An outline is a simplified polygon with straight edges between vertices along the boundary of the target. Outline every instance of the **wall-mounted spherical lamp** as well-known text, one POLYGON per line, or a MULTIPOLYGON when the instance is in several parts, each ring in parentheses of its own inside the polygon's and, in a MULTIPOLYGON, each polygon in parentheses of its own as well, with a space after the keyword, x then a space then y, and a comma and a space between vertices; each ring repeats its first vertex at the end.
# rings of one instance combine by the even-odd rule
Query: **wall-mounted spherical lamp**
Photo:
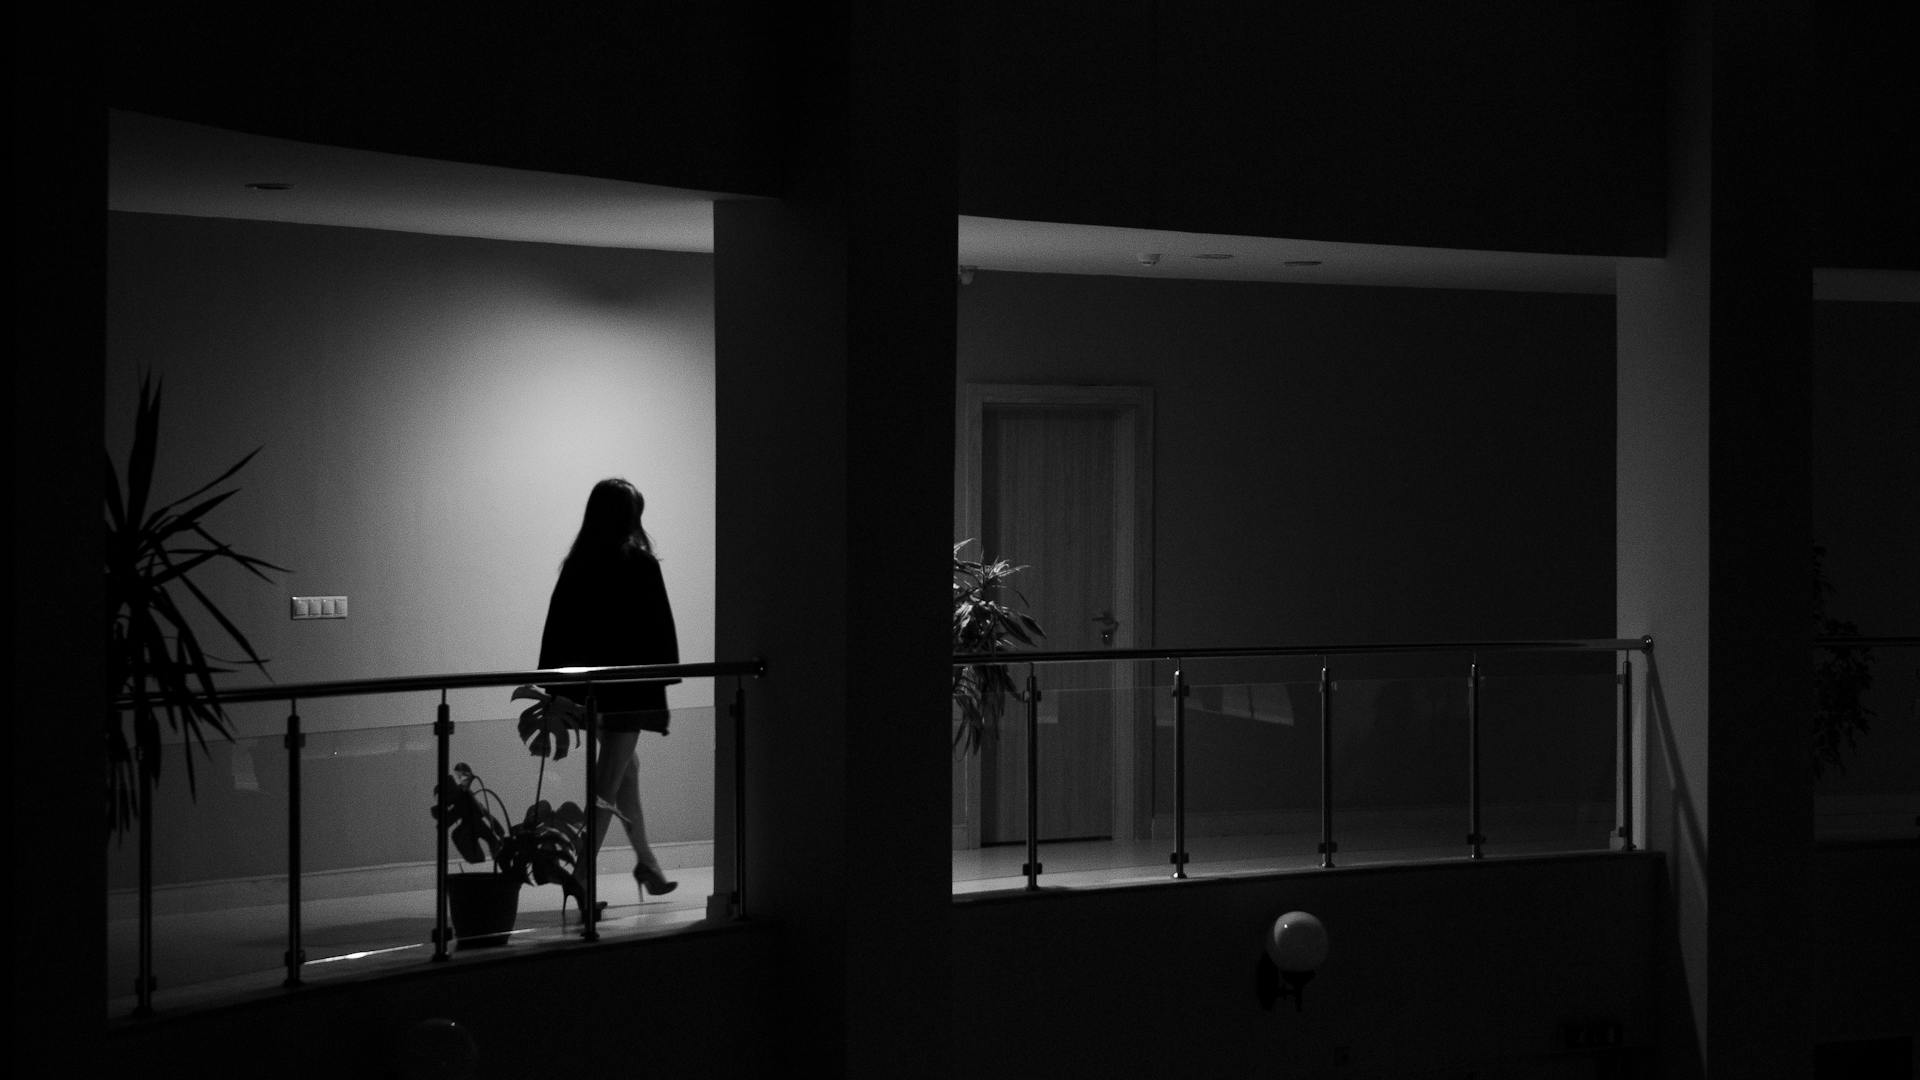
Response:
POLYGON ((1325 961, 1329 948, 1329 938, 1324 924, 1312 914, 1301 911, 1290 911, 1275 919, 1268 933, 1257 971, 1256 990, 1263 1007, 1270 1010, 1279 998, 1294 997, 1298 1012, 1303 1004, 1303 988, 1325 961))
POLYGON ((479 1047, 469 1032, 459 1022, 446 1018, 428 1018, 412 1026, 402 1035, 400 1071, 396 1075, 408 1080, 469 1080, 476 1075, 479 1064, 479 1047))

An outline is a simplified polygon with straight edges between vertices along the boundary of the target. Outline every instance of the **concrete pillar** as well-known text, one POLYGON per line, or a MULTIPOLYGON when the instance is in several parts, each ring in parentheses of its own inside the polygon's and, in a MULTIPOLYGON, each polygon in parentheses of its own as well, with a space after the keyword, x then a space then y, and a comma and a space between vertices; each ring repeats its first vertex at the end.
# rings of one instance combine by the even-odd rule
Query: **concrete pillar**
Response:
POLYGON ((843 1076, 916 1075, 946 1060, 951 1020, 946 920, 950 906, 947 603, 939 572, 948 549, 953 435, 955 204, 947 30, 917 6, 873 4, 790 28, 793 187, 787 199, 720 203, 715 214, 718 480, 717 655, 766 655, 770 675, 751 688, 746 787, 750 916, 780 925, 784 940, 776 975, 793 1067, 843 1076))
POLYGON ((1680 1019, 1663 1035, 1669 1062, 1718 1075, 1802 1075, 1812 1069, 1805 876, 1812 835, 1811 786, 1807 765, 1810 415, 1808 330, 1812 295, 1805 174, 1808 10, 1803 0, 1758 4, 1702 0, 1679 5, 1671 111, 1669 239, 1666 258, 1623 264, 1618 292, 1618 632, 1654 635, 1658 643, 1641 717, 1649 757, 1644 805, 1648 844, 1669 856, 1671 968, 1665 1014, 1680 1019))

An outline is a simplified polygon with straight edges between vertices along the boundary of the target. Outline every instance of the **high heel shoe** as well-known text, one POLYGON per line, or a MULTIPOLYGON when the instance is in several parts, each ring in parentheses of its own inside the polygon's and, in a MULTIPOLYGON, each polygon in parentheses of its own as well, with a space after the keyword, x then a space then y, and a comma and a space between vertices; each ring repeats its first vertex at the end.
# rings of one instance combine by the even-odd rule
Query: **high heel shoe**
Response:
POLYGON ((642 895, 664 895, 671 892, 678 887, 678 882, 667 879, 663 872, 636 865, 633 874, 642 891, 642 895))
MULTIPOLYGON (((596 922, 604 921, 604 914, 610 905, 608 901, 600 900, 595 903, 596 922)), ((581 917, 580 921, 584 923, 584 910, 576 900, 574 906, 581 917)), ((566 912, 567 904, 563 898, 562 911, 562 926, 566 925, 566 912)))
MULTIPOLYGON (((559 879, 563 889, 563 898, 561 911, 563 928, 566 922, 567 901, 571 898, 583 924, 585 920, 585 888, 577 877, 566 876, 559 879)), ((609 901, 597 900, 594 906, 594 911, 597 921, 603 916, 609 905, 609 901)))

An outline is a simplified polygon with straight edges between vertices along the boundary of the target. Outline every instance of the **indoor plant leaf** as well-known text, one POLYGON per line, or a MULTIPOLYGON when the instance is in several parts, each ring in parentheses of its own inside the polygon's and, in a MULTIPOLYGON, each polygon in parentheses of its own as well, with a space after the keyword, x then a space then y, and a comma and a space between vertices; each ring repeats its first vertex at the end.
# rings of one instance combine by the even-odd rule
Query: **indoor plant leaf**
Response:
MULTIPOLYGON (((1006 584, 1009 577, 1029 567, 1001 559, 963 560, 961 552, 973 540, 967 539, 953 545, 953 615, 951 648, 955 654, 988 654, 1019 646, 1034 647, 1045 632, 1032 616, 993 597, 1003 590, 1027 605, 1026 598, 1006 584)), ((971 665, 954 670, 952 697, 959 715, 953 743, 957 749, 973 750, 996 729, 1005 708, 1005 698, 1014 686, 1002 665, 971 665)))
POLYGON ((206 493, 232 477, 259 453, 257 449, 188 494, 156 507, 153 499, 162 393, 158 382, 148 375, 142 379, 124 480, 108 454, 103 467, 108 668, 116 694, 130 701, 129 717, 118 702, 109 702, 105 716, 107 764, 107 817, 110 832, 124 830, 143 813, 141 786, 161 777, 161 721, 187 740, 186 764, 189 790, 197 795, 193 747, 208 752, 207 734, 231 739, 231 726, 218 699, 215 677, 231 671, 207 652, 193 622, 168 588, 178 582, 196 606, 239 646, 249 664, 264 673, 266 664, 234 621, 198 585, 191 574, 214 561, 229 561, 268 581, 265 570, 285 572, 282 567, 239 552, 206 531, 204 520, 237 492, 206 493), (179 543, 191 535, 199 544, 179 543))

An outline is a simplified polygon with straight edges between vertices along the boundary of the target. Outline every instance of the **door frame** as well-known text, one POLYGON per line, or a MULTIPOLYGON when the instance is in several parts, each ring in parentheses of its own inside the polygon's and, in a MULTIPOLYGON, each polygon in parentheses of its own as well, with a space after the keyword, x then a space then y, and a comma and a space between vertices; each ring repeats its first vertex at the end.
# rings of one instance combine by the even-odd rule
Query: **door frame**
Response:
MULTIPOLYGON (((1151 386, 965 383, 957 397, 956 430, 960 444, 956 459, 954 520, 962 529, 956 539, 980 538, 983 494, 984 415, 989 406, 1022 405, 1092 409, 1115 412, 1121 425, 1116 448, 1116 566, 1133 566, 1131 575, 1119 574, 1115 607, 1131 633, 1121 632, 1122 647, 1150 647, 1153 643, 1153 484, 1154 400, 1151 386)), ((1113 733, 1112 818, 1116 839, 1144 839, 1151 829, 1152 708, 1131 708, 1131 718, 1113 733)), ((963 820, 954 824, 953 846, 957 849, 980 847, 982 783, 980 753, 969 753, 955 770, 955 784, 963 791, 963 820)))

